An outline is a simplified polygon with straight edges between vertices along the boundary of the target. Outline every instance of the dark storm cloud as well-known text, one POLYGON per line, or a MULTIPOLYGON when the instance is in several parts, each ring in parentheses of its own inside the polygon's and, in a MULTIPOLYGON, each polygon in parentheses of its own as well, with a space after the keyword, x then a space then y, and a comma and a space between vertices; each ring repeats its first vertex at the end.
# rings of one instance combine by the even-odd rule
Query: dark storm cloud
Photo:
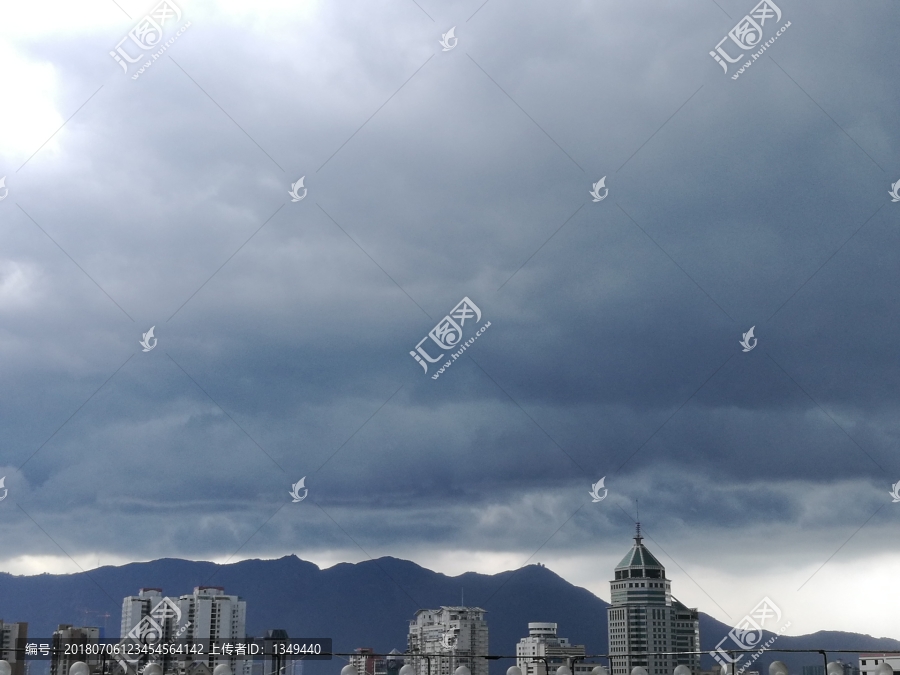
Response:
MULTIPOLYGON (((469 3, 430 9, 432 23, 413 5, 332 9, 271 39, 198 13, 170 56, 133 82, 105 55, 120 33, 28 47, 53 56, 62 84, 61 112, 75 110, 100 83, 104 88, 59 134, 60 153, 41 152, 21 171, 15 198, 3 201, 3 448, 0 458, 12 495, 69 552, 103 550, 134 557, 230 555, 264 524, 244 553, 386 545, 533 550, 588 499, 589 483, 609 475, 610 501, 574 516, 553 545, 576 547, 627 529, 634 497, 660 531, 803 526, 835 533, 810 545, 829 553, 878 507, 899 468, 896 457, 897 216, 886 196, 897 147, 895 45, 888 11, 782 2, 792 28, 766 58, 732 82, 706 54, 752 3, 713 3, 515 8, 494 0, 472 18, 469 3), (437 382, 425 376, 407 352, 465 295, 479 305, 492 328, 437 382), (311 501, 279 511, 291 484, 307 475, 311 501), (457 23, 459 48, 442 54, 436 37, 457 23), (806 507, 832 487, 840 494, 813 518, 806 507), (595 205, 587 191, 604 174, 611 197, 595 205), (759 348, 743 355, 737 340, 755 324, 759 348), (160 346, 145 355, 136 342, 153 324, 160 346), (291 204, 286 190, 303 174, 309 194, 291 204), (863 35, 868 53, 842 46, 849 35, 863 35), (36 227, 35 221, 91 276, 96 285, 36 227)), ((9 500, 2 507, 12 554, 55 553, 53 545, 9 500)))

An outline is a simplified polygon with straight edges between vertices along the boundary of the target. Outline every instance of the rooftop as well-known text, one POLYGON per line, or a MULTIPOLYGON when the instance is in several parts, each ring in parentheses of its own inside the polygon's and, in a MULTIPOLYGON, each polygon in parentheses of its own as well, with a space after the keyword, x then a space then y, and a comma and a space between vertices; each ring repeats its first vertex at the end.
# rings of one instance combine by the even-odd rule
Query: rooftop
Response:
POLYGON ((649 567, 663 569, 665 568, 642 543, 643 538, 641 534, 640 523, 636 523, 636 529, 635 542, 632 548, 617 566, 616 570, 633 567, 649 567))

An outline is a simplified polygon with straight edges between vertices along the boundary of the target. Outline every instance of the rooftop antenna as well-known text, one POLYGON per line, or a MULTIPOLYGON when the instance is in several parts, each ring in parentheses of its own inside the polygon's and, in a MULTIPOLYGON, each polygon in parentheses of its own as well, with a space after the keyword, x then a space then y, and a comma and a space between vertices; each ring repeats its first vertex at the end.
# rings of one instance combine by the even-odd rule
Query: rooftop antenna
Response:
POLYGON ((461 587, 461 606, 464 607, 465 607, 464 596, 464 587, 461 587))
POLYGON ((636 503, 636 533, 635 540, 639 545, 642 539, 641 532, 640 522, 639 517, 639 501, 636 497, 635 501, 636 503))

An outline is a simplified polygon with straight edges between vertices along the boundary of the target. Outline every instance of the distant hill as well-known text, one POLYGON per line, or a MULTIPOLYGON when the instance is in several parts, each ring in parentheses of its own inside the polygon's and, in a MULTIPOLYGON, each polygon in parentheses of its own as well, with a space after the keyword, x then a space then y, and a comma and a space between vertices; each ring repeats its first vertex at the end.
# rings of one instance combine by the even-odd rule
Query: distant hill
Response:
MULTIPOLYGON (((408 623, 417 609, 459 603, 463 591, 466 604, 487 609, 492 654, 514 655, 516 642, 527 633, 528 621, 557 621, 561 635, 586 646, 588 653, 604 653, 607 648, 606 602, 582 588, 574 586, 544 566, 533 565, 494 575, 468 573, 452 578, 404 560, 387 557, 355 564, 340 564, 324 570, 293 555, 275 560, 250 560, 227 565, 171 559, 100 568, 85 574, 22 576, 0 574, 0 619, 29 622, 29 635, 47 638, 59 623, 104 626, 108 637, 118 637, 122 597, 135 594, 142 587, 160 587, 169 595, 189 594, 196 585, 217 585, 247 600, 247 630, 250 635, 261 635, 267 628, 285 628, 292 637, 333 637, 335 650, 348 652, 362 645, 382 652, 405 649, 408 623)), ((772 648, 809 649, 900 650, 900 640, 850 633, 823 631, 810 635, 779 638, 772 648)), ((820 654, 779 655, 764 655, 752 668, 766 675, 769 663, 778 657, 798 673, 801 666, 822 663, 820 654)), ((706 651, 713 648, 731 627, 701 613, 701 645, 706 651)), ((308 662, 308 675, 338 675, 340 663, 308 662)), ((493 662, 492 673, 502 673, 511 662, 493 662)), ((845 660, 856 659, 855 655, 844 655, 845 660)))

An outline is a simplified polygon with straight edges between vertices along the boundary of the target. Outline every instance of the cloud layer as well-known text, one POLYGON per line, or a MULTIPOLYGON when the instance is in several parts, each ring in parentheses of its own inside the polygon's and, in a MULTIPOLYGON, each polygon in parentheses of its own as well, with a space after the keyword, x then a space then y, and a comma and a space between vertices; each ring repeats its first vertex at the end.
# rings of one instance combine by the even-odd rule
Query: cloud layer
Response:
POLYGON ((600 594, 631 536, 635 506, 685 597, 722 620, 741 615, 763 595, 778 596, 798 632, 829 628, 881 633, 897 596, 859 601, 865 569, 880 574, 892 553, 897 512, 887 492, 900 477, 897 455, 898 211, 886 191, 900 178, 896 14, 890 3, 780 2, 789 30, 735 81, 707 54, 752 6, 736 0, 678 5, 581 2, 529 7, 504 2, 262 3, 250 13, 240 3, 179 2, 189 28, 136 80, 108 55, 150 7, 97 0, 84 12, 19 7, 2 34, 8 104, 0 114, 0 169, 10 193, 0 204, 0 350, 3 366, 0 466, 10 496, 0 503, 4 569, 28 571, 166 556, 221 559, 294 553, 320 562, 392 554, 458 573, 470 564, 487 573, 537 557, 600 594), (466 295, 492 326, 435 381, 408 352, 466 295), (811 595, 827 588, 853 610, 840 617, 825 616, 811 595), (606 475, 609 499, 590 504, 589 485, 606 475), (288 489, 306 475, 309 500, 291 505, 288 489), (610 196, 595 204, 587 192, 604 175, 610 196), (760 343, 746 354, 737 343, 752 325, 760 343), (294 204, 286 192, 303 175, 308 195, 294 204), (152 325, 159 345, 145 354, 137 342, 152 325), (437 41, 454 24, 459 43, 444 53, 437 41))

